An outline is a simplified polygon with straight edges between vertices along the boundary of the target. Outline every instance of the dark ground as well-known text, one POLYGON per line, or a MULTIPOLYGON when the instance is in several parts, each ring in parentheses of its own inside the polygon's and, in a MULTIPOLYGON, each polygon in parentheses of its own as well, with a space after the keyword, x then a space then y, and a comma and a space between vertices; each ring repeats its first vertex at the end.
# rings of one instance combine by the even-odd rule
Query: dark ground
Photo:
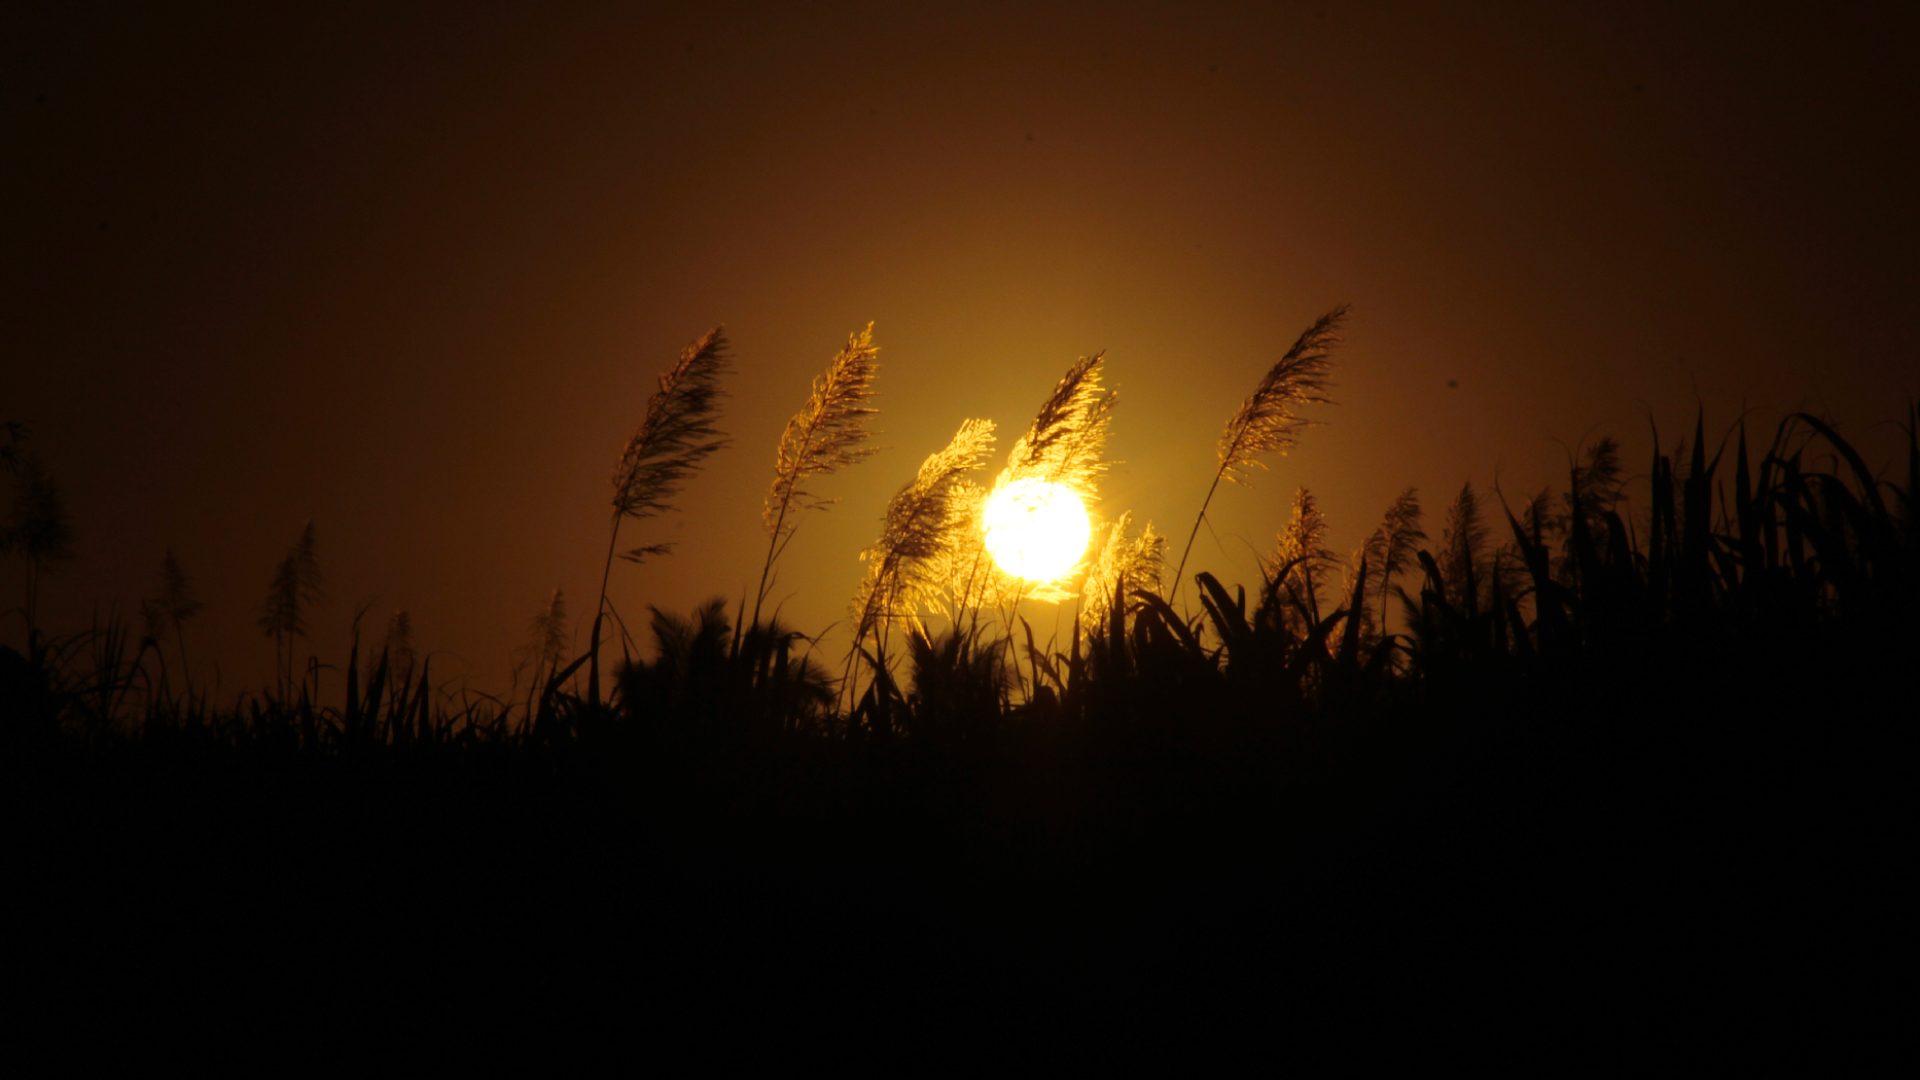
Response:
POLYGON ((748 1053, 904 1045, 924 1065, 1035 1037, 1095 1059, 1245 1045, 1286 1055, 1498 1059, 1624 1067, 1759 1060, 1825 1069, 1910 1035, 1911 969, 1911 678, 1827 663, 1762 681, 1634 679, 1394 708, 1343 718, 1177 716, 1155 729, 1012 727, 992 739, 956 744, 685 740, 619 734, 554 750, 384 751, 354 760, 169 739, 16 743, 6 765, 10 971, 25 1013, 112 1029, 132 1018, 169 1020, 174 1030, 357 1040, 379 1033, 483 1046, 559 1026, 748 1053))

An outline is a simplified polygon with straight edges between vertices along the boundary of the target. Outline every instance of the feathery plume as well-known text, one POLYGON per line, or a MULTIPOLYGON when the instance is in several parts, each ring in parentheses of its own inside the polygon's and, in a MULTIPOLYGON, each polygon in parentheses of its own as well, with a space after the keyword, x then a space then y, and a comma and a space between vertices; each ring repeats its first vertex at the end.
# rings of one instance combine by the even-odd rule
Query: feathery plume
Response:
POLYGON ((317 558, 317 544, 314 523, 309 519, 299 538, 277 566, 257 623, 264 635, 274 640, 282 695, 290 694, 292 683, 292 641, 306 635, 305 612, 322 597, 322 579, 317 558))
POLYGON ((1307 422, 1297 412, 1305 405, 1330 403, 1331 350, 1338 344, 1348 306, 1341 304, 1315 321, 1263 377, 1258 386, 1226 424, 1217 448, 1221 477, 1244 483, 1252 470, 1266 467, 1260 458, 1268 453, 1288 454, 1307 422))
POLYGON ((824 509, 836 500, 821 497, 804 487, 808 480, 860 462, 878 450, 868 444, 870 419, 879 412, 871 405, 879 348, 872 343, 873 322, 863 330, 849 335, 846 347, 834 356, 824 374, 815 378, 807 404, 787 422, 777 449, 775 478, 763 504, 763 520, 769 535, 769 546, 750 624, 756 626, 769 589, 772 569, 799 524, 789 518, 795 510, 824 509))
POLYGON ((1138 536, 1128 536, 1133 513, 1127 511, 1109 527, 1099 552, 1092 561, 1081 590, 1080 622, 1083 627, 1100 627, 1106 624, 1116 592, 1127 597, 1139 591, 1159 592, 1164 568, 1165 538, 1148 522, 1138 536))
POLYGON ((1607 514, 1619 500, 1623 481, 1617 440, 1608 435, 1599 439, 1586 450, 1583 462, 1572 470, 1571 489, 1565 497, 1568 514, 1573 513, 1577 508, 1591 528, 1598 530, 1607 514))
POLYGON ((37 625, 38 578, 49 566, 72 559, 74 538, 63 495, 38 454, 26 446, 26 428, 14 422, 6 427, 7 442, 0 449, 0 467, 15 477, 14 493, 6 520, 0 523, 0 554, 17 552, 24 557, 27 567, 24 610, 31 639, 37 625))
POLYGON ((313 522, 308 521, 299 538, 277 566, 257 624, 265 636, 272 637, 304 637, 306 630, 305 611, 321 598, 323 583, 317 557, 316 531, 313 522))
POLYGON ((192 592, 190 581, 175 553, 170 549, 164 553, 162 587, 156 599, 166 619, 176 626, 198 612, 202 605, 192 592))
POLYGON ((1000 605, 1011 595, 1014 582, 994 567, 984 548, 984 512, 988 489, 968 478, 955 481, 952 498, 958 512, 947 540, 928 562, 928 579, 938 584, 923 601, 931 611, 957 626, 966 610, 1000 605))
POLYGON ((1445 585, 1451 600, 1470 615, 1479 610, 1479 584, 1484 575, 1487 534, 1478 504, 1478 496, 1467 482, 1448 511, 1441 540, 1442 558, 1441 566, 1446 576, 1445 585))
POLYGON ((794 528, 782 522, 790 508, 817 509, 831 505, 835 500, 820 497, 803 487, 809 478, 855 464, 878 451, 868 444, 868 421, 879 412, 869 404, 877 372, 878 347, 872 344, 872 322, 862 331, 849 335, 846 347, 834 356, 825 372, 814 379, 807 404, 787 422, 776 452, 776 476, 763 505, 763 521, 770 535, 777 540, 794 528))
POLYGON ((191 675, 187 660, 183 623, 201 609, 202 605, 193 593, 189 579, 174 551, 168 549, 165 553, 159 592, 142 603, 142 612, 146 622, 146 635, 159 648, 169 626, 173 629, 180 657, 182 670, 189 696, 192 692, 191 675))
POLYGON ((1523 505, 1521 521, 1532 543, 1538 546, 1545 546, 1549 537, 1564 531, 1565 523, 1552 507, 1551 488, 1543 487, 1523 505))
POLYGON ((870 567, 853 600, 855 648, 885 623, 901 619, 918 628, 918 611, 947 584, 936 575, 943 554, 954 542, 956 532, 965 524, 974 487, 966 482, 968 474, 983 467, 992 450, 995 426, 991 420, 965 420, 947 446, 924 459, 914 479, 902 487, 888 503, 879 540, 860 555, 870 567))
POLYGON ((395 685, 404 687, 410 684, 417 657, 413 641, 413 628, 410 613, 400 609, 391 616, 387 628, 384 649, 388 657, 389 669, 393 674, 395 685))
POLYGON ((1378 545, 1377 574, 1373 575, 1380 599, 1379 629, 1386 632, 1393 577, 1405 572, 1412 566, 1415 554, 1428 537, 1422 523, 1422 510, 1415 487, 1408 487, 1391 504, 1374 536, 1378 545))
MULTIPOLYGON (((615 518, 643 519, 667 511, 684 482, 708 456, 728 445, 715 426, 720 389, 717 381, 727 368, 726 339, 718 326, 687 346, 674 366, 658 377, 658 390, 650 397, 643 421, 627 445, 613 476, 615 518)), ((665 549, 662 545, 652 545, 621 554, 632 562, 665 549)))
POLYGON ((1326 573, 1337 563, 1337 556, 1325 545, 1326 521, 1310 491, 1303 486, 1296 489, 1288 525, 1278 536, 1275 555, 1268 570, 1268 577, 1275 581, 1291 602, 1292 608, 1312 625, 1320 622, 1318 599, 1325 586, 1326 573))
MULTIPOLYGON (((1102 385, 1104 358, 1104 352, 1077 358, 1043 402, 1029 427, 1011 447, 1006 462, 989 491, 976 502, 976 510, 993 493, 1019 481, 1036 480, 1066 487, 1087 504, 1097 500, 1098 481, 1111 464, 1103 457, 1118 394, 1102 385)), ((951 617, 957 622, 965 611, 1023 597, 1057 603, 1075 595, 1064 584, 1078 574, 1077 567, 1054 582, 1035 583, 1018 581, 1005 574, 985 553, 983 528, 977 519, 971 528, 957 531, 951 569, 961 592, 953 604, 951 617)))
POLYGON ((1097 496, 1097 479, 1109 467, 1103 456, 1113 409, 1117 401, 1117 393, 1102 386, 1103 352, 1078 359, 1066 372, 1040 408, 1028 430, 1011 446, 1006 466, 995 480, 995 490, 1020 479, 1037 479, 1066 486, 1089 502, 1097 496))
POLYGON ((531 623, 531 651, 541 667, 555 667, 564 660, 570 645, 567 609, 563 589, 556 587, 547 603, 531 623))

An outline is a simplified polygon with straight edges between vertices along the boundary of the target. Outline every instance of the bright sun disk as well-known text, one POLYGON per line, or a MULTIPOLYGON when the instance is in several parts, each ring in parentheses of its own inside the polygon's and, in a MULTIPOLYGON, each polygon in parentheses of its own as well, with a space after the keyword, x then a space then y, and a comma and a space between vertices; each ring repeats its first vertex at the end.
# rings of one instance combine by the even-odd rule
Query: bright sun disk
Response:
POLYGON ((1070 573, 1077 565, 1090 540, 1090 525, 1087 512, 1078 494, 1067 486, 1037 479, 1023 479, 1008 484, 989 495, 983 512, 986 547, 998 566, 1010 574, 1038 583, 1054 582, 1070 573))

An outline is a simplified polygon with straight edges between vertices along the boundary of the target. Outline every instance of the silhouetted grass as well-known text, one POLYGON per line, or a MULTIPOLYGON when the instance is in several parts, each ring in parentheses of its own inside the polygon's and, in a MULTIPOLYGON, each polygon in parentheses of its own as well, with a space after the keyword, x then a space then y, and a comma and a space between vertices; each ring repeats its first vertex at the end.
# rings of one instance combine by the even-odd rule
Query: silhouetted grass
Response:
MULTIPOLYGON (((1843 958, 1889 945, 1903 917, 1920 610, 1920 451, 1909 412, 1907 476, 1881 479, 1827 421, 1799 413, 1780 424, 1764 450, 1710 445, 1701 420, 1681 455, 1652 451, 1644 517, 1626 509, 1616 444, 1597 446, 1569 470, 1567 492, 1497 509, 1463 488, 1431 549, 1409 490, 1334 586, 1317 512, 1305 492, 1252 591, 1197 574, 1198 615, 1182 615, 1158 585, 1158 537, 1128 544, 1122 517, 1087 610, 1065 643, 925 625, 923 567, 960 517, 955 483, 986 460, 985 428, 972 422, 895 497, 857 604, 858 697, 809 660, 804 636, 772 623, 733 628, 719 599, 687 617, 652 611, 656 659, 623 666, 605 702, 579 676, 593 650, 567 661, 559 595, 539 622, 534 687, 525 697, 451 696, 398 654, 404 634, 363 655, 356 633, 337 683, 314 662, 274 693, 217 703, 167 681, 157 643, 112 624, 0 654, 16 930, 34 939, 21 965, 46 1000, 134 1005, 185 985, 190 1001, 234 1003, 236 987, 268 987, 311 1008, 344 998, 368 1008, 461 1007, 466 993, 550 1008, 567 979, 613 980, 567 1009, 667 1016, 714 1027, 829 1028, 884 1016, 891 1032, 1043 1016, 1123 1040, 1254 1014, 1459 1024, 1497 1011, 1505 1024, 1590 1061, 1685 1028, 1731 1040, 1745 1023, 1840 1024, 1829 1032, 1885 1033, 1887 970, 1835 988, 1843 958), (1400 632, 1388 632, 1386 596, 1401 599, 1400 632)), ((183 571, 170 567, 171 627, 192 614, 183 571)))

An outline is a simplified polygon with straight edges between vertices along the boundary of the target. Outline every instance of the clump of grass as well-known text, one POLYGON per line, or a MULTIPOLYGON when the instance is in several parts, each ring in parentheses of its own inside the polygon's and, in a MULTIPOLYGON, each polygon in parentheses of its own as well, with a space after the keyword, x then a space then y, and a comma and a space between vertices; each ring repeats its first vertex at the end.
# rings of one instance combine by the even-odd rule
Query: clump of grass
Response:
POLYGON ((947 583, 938 571, 966 521, 972 489, 965 481, 983 467, 993 448, 995 426, 991 420, 965 420, 945 447, 925 458, 914 477, 891 497, 883 517, 880 538, 860 555, 869 568, 853 598, 853 649, 847 662, 849 690, 854 659, 870 638, 874 639, 876 655, 883 650, 885 629, 898 622, 923 630, 919 613, 947 583))

